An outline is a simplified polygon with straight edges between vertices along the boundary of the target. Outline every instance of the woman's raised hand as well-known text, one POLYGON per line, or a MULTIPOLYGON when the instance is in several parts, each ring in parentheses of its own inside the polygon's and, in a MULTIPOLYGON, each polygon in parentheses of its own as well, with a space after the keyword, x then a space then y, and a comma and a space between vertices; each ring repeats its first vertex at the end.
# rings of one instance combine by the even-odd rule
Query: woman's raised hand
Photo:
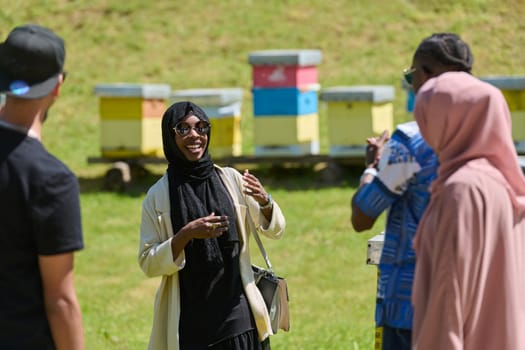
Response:
POLYGON ((243 174, 243 178, 244 184, 243 193, 253 197, 261 206, 265 205, 269 201, 268 195, 264 188, 264 187, 258 179, 258 178, 251 174, 247 168, 243 174))

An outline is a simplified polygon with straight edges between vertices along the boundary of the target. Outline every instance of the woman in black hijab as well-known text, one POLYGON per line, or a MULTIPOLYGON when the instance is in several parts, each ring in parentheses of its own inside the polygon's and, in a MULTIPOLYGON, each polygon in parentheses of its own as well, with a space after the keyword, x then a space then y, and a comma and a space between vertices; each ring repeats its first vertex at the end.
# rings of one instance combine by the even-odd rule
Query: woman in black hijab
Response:
POLYGON ((271 198, 258 179, 247 171, 242 174, 231 168, 222 168, 214 164, 208 152, 211 130, 209 119, 201 108, 190 102, 180 102, 174 104, 165 111, 162 121, 162 132, 164 153, 169 164, 166 174, 149 190, 143 205, 139 265, 148 276, 163 276, 162 281, 156 296, 153 327, 149 348, 157 350, 167 349, 196 350, 206 349, 251 350, 269 349, 269 336, 271 332, 268 313, 263 300, 254 283, 248 247, 249 237, 248 220, 253 220, 261 233, 271 238, 280 238, 285 226, 285 220, 277 204, 271 198))

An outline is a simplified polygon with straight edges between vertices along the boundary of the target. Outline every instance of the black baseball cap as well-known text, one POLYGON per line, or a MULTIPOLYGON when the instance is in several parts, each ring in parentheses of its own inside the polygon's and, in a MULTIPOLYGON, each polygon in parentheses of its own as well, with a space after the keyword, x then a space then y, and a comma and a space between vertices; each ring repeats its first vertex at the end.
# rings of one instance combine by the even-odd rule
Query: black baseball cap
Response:
POLYGON ((5 93, 22 98, 30 99, 43 97, 50 93, 57 85, 59 76, 63 71, 63 67, 65 60, 65 47, 63 39, 47 28, 33 24, 15 27, 9 34, 5 41, 0 44, 0 93, 5 93))

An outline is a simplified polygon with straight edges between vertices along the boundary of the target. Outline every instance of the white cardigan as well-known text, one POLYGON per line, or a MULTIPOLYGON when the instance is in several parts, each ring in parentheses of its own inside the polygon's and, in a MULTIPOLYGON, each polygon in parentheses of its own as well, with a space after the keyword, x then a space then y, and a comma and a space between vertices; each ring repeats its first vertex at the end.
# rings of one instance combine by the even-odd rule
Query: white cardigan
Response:
MULTIPOLYGON (((148 349, 153 350, 179 350, 179 338, 178 334, 180 311, 180 296, 178 271, 184 267, 185 261, 184 251, 174 260, 171 248, 171 241, 174 234, 172 227, 170 213, 169 188, 167 174, 163 175, 149 190, 143 202, 140 232, 140 243, 138 260, 141 268, 148 277, 163 276, 155 298, 153 324, 148 349)), ((250 232, 247 220, 247 206, 258 231, 269 238, 277 239, 281 237, 285 228, 285 219, 277 203, 274 200, 272 217, 269 222, 260 211, 258 203, 251 197, 242 194, 242 175, 236 170, 232 168, 223 168, 216 166, 223 181, 234 202, 235 221, 237 225, 241 245, 240 256, 240 267, 241 277, 245 293, 255 320, 259 336, 261 341, 272 334, 270 320, 262 296, 256 286, 251 266, 249 247, 249 238, 250 232)))

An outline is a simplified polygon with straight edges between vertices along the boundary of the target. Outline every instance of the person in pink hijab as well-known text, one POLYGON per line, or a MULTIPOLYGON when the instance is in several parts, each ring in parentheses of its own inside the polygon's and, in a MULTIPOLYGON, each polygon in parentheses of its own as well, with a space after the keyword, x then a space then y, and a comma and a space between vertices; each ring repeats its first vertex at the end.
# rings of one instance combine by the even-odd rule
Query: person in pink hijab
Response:
MULTIPOLYGON (((437 156, 424 141, 415 120, 397 125, 391 137, 385 132, 379 137, 367 138, 366 161, 366 168, 351 202, 351 223, 356 232, 368 230, 373 227, 380 215, 387 213, 384 231, 384 243, 378 268, 378 277, 375 316, 376 326, 381 335, 377 340, 376 346, 382 350, 412 350, 413 309, 411 299, 416 260, 412 241, 430 198, 429 186, 436 177, 438 163, 437 156)), ((468 44, 456 34, 443 32, 433 34, 423 39, 416 49, 412 66, 403 72, 406 83, 412 86, 415 92, 429 79, 449 71, 458 71, 471 72, 474 59, 468 44)))
POLYGON ((496 88, 464 72, 447 72, 425 82, 416 94, 415 117, 423 137, 439 157, 438 176, 431 186, 431 198, 416 234, 414 245, 417 260, 412 297, 414 307, 413 348, 417 350, 492 349, 525 349, 525 179, 519 165, 511 134, 511 121, 509 109, 501 92, 496 88))

